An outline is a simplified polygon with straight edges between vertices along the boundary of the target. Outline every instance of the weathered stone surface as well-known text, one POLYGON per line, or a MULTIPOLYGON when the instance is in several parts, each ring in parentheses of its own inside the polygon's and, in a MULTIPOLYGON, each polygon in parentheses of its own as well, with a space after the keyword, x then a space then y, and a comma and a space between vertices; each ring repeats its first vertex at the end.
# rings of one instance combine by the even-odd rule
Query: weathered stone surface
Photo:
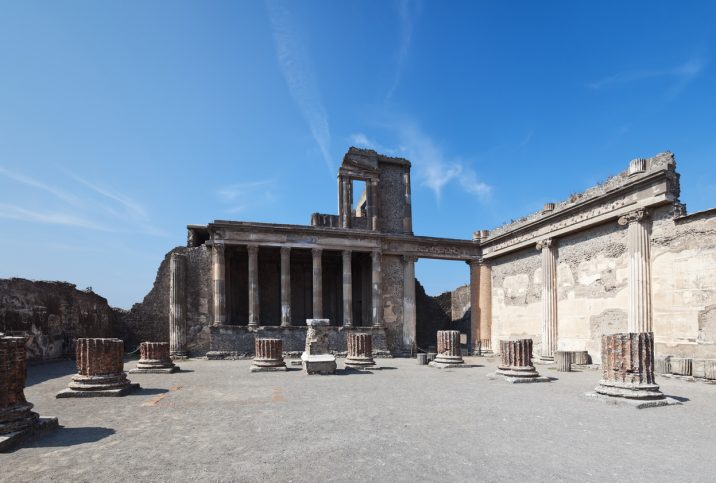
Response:
POLYGON ((172 373, 180 369, 174 364, 170 355, 170 344, 167 342, 142 342, 140 345, 140 358, 135 369, 130 370, 129 373, 172 373))
POLYGON ((286 365, 283 358, 283 345, 281 339, 265 338, 256 338, 255 345, 255 356, 252 363, 251 372, 272 371, 277 371, 286 370, 286 365))
POLYGON ((661 357, 655 357, 655 368, 654 370, 656 374, 671 374, 670 360, 670 356, 665 356, 661 357))
POLYGON ((336 369, 336 363, 335 356, 330 353, 329 348, 329 336, 330 332, 328 319, 309 319, 306 321, 308 328, 306 335, 305 349, 301 357, 304 370, 308 375, 319 374, 334 374, 336 369))
POLYGON ((540 376, 532 363, 533 348, 533 344, 531 339, 500 340, 500 362, 497 369, 492 377, 497 376, 501 376, 507 381, 513 383, 536 382, 546 382, 550 379, 540 376))
POLYGON ((572 353, 568 351, 554 351, 555 358, 556 370, 560 372, 571 372, 572 357, 572 353))
POLYGON ((22 337, 0 337, 0 434, 5 434, 25 430, 31 427, 37 423, 39 415, 31 410, 34 406, 25 399, 24 391, 26 375, 26 352, 25 345, 26 339, 22 337))
POLYGON ((132 383, 128 380, 124 371, 123 351, 124 345, 123 341, 119 339, 99 338, 83 338, 76 341, 76 356, 78 373, 72 377, 69 388, 57 394, 57 398, 74 397, 121 396, 134 389, 138 388, 140 384, 132 383))
POLYGON ((437 354, 434 360, 430 362, 431 366, 440 368, 451 367, 456 367, 465 365, 461 354, 460 341, 460 331, 448 330, 446 331, 438 331, 437 336, 437 354))
POLYGON ((363 368, 369 368, 376 365, 372 356, 372 339, 370 334, 350 332, 348 335, 348 351, 345 363, 347 367, 358 369, 363 368))
POLYGON ((692 376, 692 359, 688 358, 672 357, 670 359, 670 373, 675 375, 692 376))
POLYGON ((572 363, 578 365, 586 365, 591 364, 591 359, 587 351, 569 351, 571 355, 572 359, 572 363))
POLYGON ((599 394, 612 397, 618 397, 632 399, 661 399, 665 397, 655 382, 654 373, 654 350, 653 333, 649 332, 642 333, 623 333, 602 336, 602 377, 595 391, 599 394))

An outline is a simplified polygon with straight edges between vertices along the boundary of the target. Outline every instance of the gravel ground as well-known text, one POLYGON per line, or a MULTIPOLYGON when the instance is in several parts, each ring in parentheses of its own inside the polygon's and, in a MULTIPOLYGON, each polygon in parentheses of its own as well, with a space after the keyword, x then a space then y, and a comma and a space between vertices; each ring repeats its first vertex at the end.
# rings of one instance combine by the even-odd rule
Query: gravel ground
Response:
POLYGON ((595 386, 600 374, 594 370, 562 374, 539 365, 542 374, 559 379, 551 383, 514 385, 487 379, 495 364, 483 358, 466 359, 480 367, 441 370, 419 365, 413 359, 378 359, 383 369, 368 373, 343 373, 341 360, 336 376, 308 376, 296 369, 286 372, 249 374, 249 361, 217 361, 191 360, 180 363, 184 372, 172 374, 133 374, 129 377, 143 388, 124 398, 55 399, 54 394, 65 387, 75 367, 70 361, 30 367, 26 395, 42 416, 57 416, 63 428, 26 443, 12 453, 0 455, 1 481, 434 481, 466 480, 489 481, 713 481, 716 477, 716 386, 662 378, 658 380, 666 394, 685 399, 684 405, 640 410, 603 404, 580 396, 595 386))

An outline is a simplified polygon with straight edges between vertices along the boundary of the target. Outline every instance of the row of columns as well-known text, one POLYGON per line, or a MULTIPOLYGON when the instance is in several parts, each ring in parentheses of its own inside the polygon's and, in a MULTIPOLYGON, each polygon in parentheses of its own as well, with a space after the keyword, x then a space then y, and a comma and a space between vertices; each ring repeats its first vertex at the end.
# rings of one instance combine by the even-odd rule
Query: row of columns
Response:
MULTIPOLYGON (((217 242, 213 247, 214 325, 226 324, 225 248, 223 244, 217 242)), ((258 271, 258 245, 248 245, 249 327, 258 327, 260 323, 260 313, 258 271)), ((281 275, 280 280, 281 326, 292 326, 291 314, 290 247, 280 247, 281 275)), ((382 306, 381 253, 375 249, 371 254, 371 291, 372 305, 371 324, 376 327, 382 326, 382 306)), ((312 311, 314 320, 323 318, 323 291, 322 248, 312 248, 312 279, 313 283, 312 300, 312 311)), ((347 250, 342 252, 343 268, 343 326, 348 327, 353 326, 352 307, 352 276, 351 263, 352 251, 347 250)))
MULTIPOLYGON (((621 216, 618 220, 619 225, 627 227, 627 247, 629 259, 628 294, 629 292, 628 321, 628 333, 653 332, 651 291, 649 213, 644 209, 639 209, 621 216)), ((542 293, 543 306, 542 325, 542 347, 540 357, 549 360, 553 358, 558 345, 557 262, 557 254, 556 239, 544 239, 537 243, 537 249, 541 250, 543 278, 542 293)))
MULTIPOLYGON (((347 176, 339 175, 338 179, 339 225, 342 228, 351 228, 351 215, 353 206, 353 178, 347 176)), ((375 231, 379 230, 378 215, 378 179, 365 179, 366 191, 366 207, 367 229, 375 231)))

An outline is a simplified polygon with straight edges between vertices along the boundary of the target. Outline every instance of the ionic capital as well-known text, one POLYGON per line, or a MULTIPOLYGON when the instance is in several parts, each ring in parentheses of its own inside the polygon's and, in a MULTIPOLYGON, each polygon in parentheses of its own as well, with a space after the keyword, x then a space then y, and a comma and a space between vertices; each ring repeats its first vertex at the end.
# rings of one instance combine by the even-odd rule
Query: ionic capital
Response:
POLYGON ((465 263, 469 265, 472 268, 478 268, 479 266, 483 264, 483 259, 480 257, 476 258, 472 258, 468 260, 465 260, 465 263))
POLYGON ((619 225, 624 226, 636 222, 640 222, 650 216, 649 212, 645 209, 638 209, 631 212, 625 214, 619 218, 618 223, 619 225))

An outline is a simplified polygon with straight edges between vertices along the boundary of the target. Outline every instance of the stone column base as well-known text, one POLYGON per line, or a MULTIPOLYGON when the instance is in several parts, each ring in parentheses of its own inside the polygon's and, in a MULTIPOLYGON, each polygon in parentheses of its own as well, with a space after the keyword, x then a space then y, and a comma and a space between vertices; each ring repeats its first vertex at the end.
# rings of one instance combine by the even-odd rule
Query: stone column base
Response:
POLYGON ((331 374, 335 374, 336 368, 336 360, 334 355, 330 354, 310 355, 304 352, 301 357, 303 368, 306 373, 310 375, 319 374, 326 375, 331 374))
POLYGON ((533 366, 523 366, 525 367, 512 366, 506 367, 498 366, 498 369, 493 373, 487 375, 491 380, 500 377, 510 383, 523 383, 546 382, 550 382, 550 378, 541 376, 533 366))
POLYGON ((360 370, 363 369, 371 369, 376 367, 375 362, 372 357, 347 357, 344 364, 348 368, 360 370))
POLYGON ((429 366, 441 369, 448 368, 461 368, 472 367, 465 364, 461 356, 448 356, 437 354, 432 361, 428 363, 429 366))
POLYGON ((138 367, 134 369, 127 371, 131 374, 154 373, 174 373, 179 371, 181 369, 177 366, 173 365, 171 367, 167 367, 163 368, 159 367, 155 368, 142 368, 138 367))
POLYGON ((33 423, 32 425, 21 430, 8 433, 0 434, 0 452, 5 452, 12 449, 22 442, 30 438, 57 429, 59 425, 57 417, 38 417, 33 423))
POLYGON ((653 400, 664 399, 665 395, 660 391, 658 384, 640 384, 612 381, 600 380, 599 384, 595 389, 596 393, 606 396, 617 397, 640 400, 653 400))
POLYGON ((681 405, 682 403, 674 398, 664 397, 661 399, 633 399, 622 397, 617 397, 600 394, 596 392, 584 393, 584 397, 585 397, 591 400, 609 404, 631 407, 638 409, 675 405, 681 405))
POLYGON ((78 374, 73 376, 68 388, 56 394, 56 398, 83 397, 113 397, 122 396, 134 390, 139 388, 139 384, 130 382, 126 377, 125 373, 103 376, 83 376, 78 374))

